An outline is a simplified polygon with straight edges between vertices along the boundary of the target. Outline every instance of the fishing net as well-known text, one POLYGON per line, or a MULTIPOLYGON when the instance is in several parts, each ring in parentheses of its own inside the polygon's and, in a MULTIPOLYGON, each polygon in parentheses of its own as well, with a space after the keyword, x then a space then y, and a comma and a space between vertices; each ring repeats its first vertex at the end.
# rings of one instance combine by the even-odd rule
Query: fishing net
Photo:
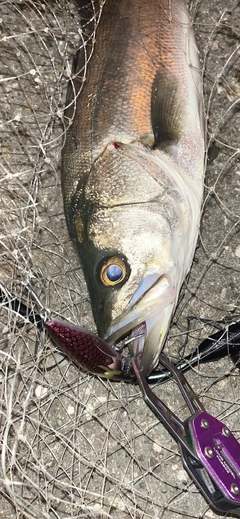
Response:
MULTIPOLYGON (((0 312, 1 336, 0 376, 1 380, 1 420, 0 517, 57 519, 80 518, 144 519, 149 518, 213 518, 217 516, 208 506, 182 467, 177 445, 143 402, 137 386, 110 382, 84 373, 62 355, 45 335, 27 320, 2 305, 0 312)), ((1 0, 0 8, 1 52, 0 56, 1 122, 1 173, 0 177, 1 215, 0 244, 1 258, 1 284, 23 302, 34 307, 25 287, 27 279, 31 282, 44 306, 49 307, 54 315, 95 330, 90 305, 81 268, 67 233, 60 186, 60 157, 67 123, 62 118, 68 80, 71 76, 72 58, 80 46, 86 45, 88 58, 94 50, 95 33, 103 5, 92 5, 94 16, 92 26, 80 25, 79 13, 74 2, 67 0, 1 0)), ((238 168, 239 146, 239 3, 201 0, 190 5, 196 31, 204 78, 205 112, 208 125, 208 158, 205 195, 200 235, 192 269, 183 287, 166 346, 166 353, 175 360, 188 353, 220 326, 220 321, 227 316, 233 321, 239 316, 239 257, 240 172, 238 168)), ((208 411, 225 422, 239 439, 240 433, 239 422, 240 410, 239 371, 227 357, 218 362, 201 365, 191 370, 186 376, 208 411)), ((187 416, 186 408, 174 384, 169 382, 154 389, 182 418, 187 416)))

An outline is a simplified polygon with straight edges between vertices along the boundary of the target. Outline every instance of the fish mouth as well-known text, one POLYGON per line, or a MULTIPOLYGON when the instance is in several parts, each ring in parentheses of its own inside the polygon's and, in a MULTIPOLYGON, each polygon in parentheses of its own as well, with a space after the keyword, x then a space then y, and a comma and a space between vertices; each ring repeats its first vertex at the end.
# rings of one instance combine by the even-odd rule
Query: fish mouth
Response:
POLYGON ((141 365, 146 376, 148 376, 157 364, 159 355, 164 344, 165 340, 170 324, 176 300, 176 294, 173 288, 171 280, 168 275, 150 274, 145 277, 140 284, 126 309, 112 324, 105 334, 104 339, 111 344, 115 344, 122 340, 127 338, 125 342, 128 346, 131 357, 141 353, 141 365))

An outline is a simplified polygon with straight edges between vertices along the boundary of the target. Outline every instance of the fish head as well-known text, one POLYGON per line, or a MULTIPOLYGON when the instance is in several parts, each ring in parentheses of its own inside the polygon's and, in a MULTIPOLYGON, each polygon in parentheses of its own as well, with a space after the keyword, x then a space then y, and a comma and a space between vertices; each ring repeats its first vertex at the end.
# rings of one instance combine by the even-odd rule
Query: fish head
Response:
POLYGON ((83 267, 91 300, 92 308, 99 335, 112 345, 130 334, 134 337, 141 330, 140 337, 128 343, 131 355, 142 352, 141 364, 147 376, 156 364, 168 330, 184 274, 182 265, 184 254, 182 240, 184 232, 179 226, 183 219, 181 212, 183 201, 177 190, 170 186, 164 172, 160 176, 161 164, 156 164, 150 151, 140 149, 134 150, 128 146, 122 146, 121 150, 108 148, 95 163, 84 189, 75 216, 76 243, 83 267), (154 173, 158 167, 158 176, 154 173))

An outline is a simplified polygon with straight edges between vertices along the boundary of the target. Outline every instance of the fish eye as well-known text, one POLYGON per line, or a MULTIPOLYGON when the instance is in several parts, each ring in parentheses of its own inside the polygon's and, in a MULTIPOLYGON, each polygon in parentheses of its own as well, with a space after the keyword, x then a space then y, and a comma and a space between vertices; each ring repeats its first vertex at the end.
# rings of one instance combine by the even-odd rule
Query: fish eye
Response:
POLYGON ((99 276, 102 283, 106 286, 113 286, 120 285, 128 279, 129 275, 129 267, 126 260, 120 256, 113 256, 106 258, 102 261, 100 265, 99 276))

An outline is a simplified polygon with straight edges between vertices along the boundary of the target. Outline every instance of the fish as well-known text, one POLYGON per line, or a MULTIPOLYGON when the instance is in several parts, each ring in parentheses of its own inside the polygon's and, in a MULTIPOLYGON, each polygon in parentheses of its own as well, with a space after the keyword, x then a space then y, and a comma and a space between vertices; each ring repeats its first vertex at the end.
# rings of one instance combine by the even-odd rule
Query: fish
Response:
POLYGON ((87 284, 93 313, 99 336, 112 345, 129 336, 129 351, 132 356, 141 353, 141 365, 147 377, 156 366, 167 336, 182 284, 192 264, 199 231, 205 171, 205 125, 203 113, 203 97, 202 76, 192 23, 184 0, 130 0, 109 0, 93 4, 103 12, 94 30, 94 19, 89 12, 89 4, 78 0, 80 15, 82 6, 85 21, 88 16, 88 22, 84 27, 86 39, 96 29, 94 48, 88 43, 79 50, 74 60, 72 77, 68 89, 65 112, 67 130, 62 151, 61 182, 67 227, 79 257, 87 284))

